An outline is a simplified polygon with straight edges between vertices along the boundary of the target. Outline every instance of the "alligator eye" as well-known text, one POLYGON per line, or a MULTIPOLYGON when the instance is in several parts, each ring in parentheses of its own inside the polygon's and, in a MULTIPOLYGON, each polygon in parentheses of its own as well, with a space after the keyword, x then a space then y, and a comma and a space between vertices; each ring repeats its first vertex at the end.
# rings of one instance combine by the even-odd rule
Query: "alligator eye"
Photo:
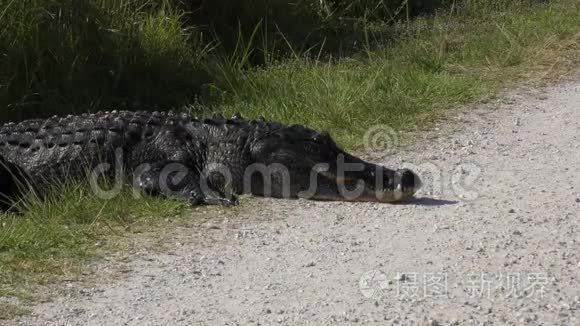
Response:
POLYGON ((328 143, 329 137, 328 133, 324 132, 324 133, 317 134, 312 137, 312 140, 317 143, 325 144, 328 143))

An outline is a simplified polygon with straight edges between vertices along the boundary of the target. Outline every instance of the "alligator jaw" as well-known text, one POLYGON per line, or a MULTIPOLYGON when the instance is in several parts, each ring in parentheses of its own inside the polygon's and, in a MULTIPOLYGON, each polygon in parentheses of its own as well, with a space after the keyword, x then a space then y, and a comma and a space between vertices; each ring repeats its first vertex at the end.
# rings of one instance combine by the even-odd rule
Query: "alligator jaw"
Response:
POLYGON ((364 162, 364 170, 357 172, 346 172, 342 175, 338 177, 328 172, 323 173, 318 179, 318 184, 315 192, 298 195, 301 197, 317 200, 363 202, 373 202, 390 203, 403 202, 409 199, 421 188, 422 184, 420 178, 410 170, 404 169, 394 171, 375 164, 364 162))

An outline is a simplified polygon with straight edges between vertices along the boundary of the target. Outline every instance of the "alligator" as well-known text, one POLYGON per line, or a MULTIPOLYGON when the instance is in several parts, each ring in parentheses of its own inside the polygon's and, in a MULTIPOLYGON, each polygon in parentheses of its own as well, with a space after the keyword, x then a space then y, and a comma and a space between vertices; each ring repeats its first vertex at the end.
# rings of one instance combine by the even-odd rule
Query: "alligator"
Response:
POLYGON ((5 208, 28 189, 44 195, 52 185, 71 180, 95 180, 102 178, 132 185, 145 194, 187 199, 192 205, 210 204, 233 205, 238 203, 236 196, 245 193, 261 196, 281 198, 304 198, 318 200, 397 202, 410 198, 422 184, 419 177, 408 169, 394 170, 365 161, 342 150, 328 134, 299 125, 287 125, 262 119, 247 120, 236 114, 229 119, 217 113, 207 118, 197 118, 190 114, 176 112, 114 111, 30 120, 0 125, 0 193, 5 208))

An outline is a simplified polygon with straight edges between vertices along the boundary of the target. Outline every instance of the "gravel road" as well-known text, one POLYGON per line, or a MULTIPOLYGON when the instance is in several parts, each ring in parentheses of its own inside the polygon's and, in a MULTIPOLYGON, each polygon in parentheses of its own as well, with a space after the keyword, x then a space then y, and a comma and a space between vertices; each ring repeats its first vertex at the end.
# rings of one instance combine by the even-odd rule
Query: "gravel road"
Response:
POLYGON ((393 167, 407 166, 419 170, 425 185, 415 201, 404 205, 322 202, 243 198, 241 214, 225 213, 209 219, 201 225, 176 229, 169 251, 160 253, 142 251, 133 256, 123 277, 91 286, 72 285, 71 294, 35 306, 33 315, 16 322, 23 325, 136 325, 338 324, 454 325, 580 325, 580 74, 576 73, 569 80, 544 88, 521 87, 498 99, 458 112, 429 132, 422 133, 416 143, 395 154, 372 153, 372 160, 393 167))

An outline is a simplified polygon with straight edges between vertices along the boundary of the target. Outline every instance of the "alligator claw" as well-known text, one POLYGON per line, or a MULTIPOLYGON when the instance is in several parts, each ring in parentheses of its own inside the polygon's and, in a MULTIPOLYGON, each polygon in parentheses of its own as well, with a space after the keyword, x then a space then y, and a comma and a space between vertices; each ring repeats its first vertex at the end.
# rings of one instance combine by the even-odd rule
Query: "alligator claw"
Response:
POLYGON ((237 206, 239 203, 238 199, 234 195, 217 192, 213 193, 211 192, 207 195, 197 191, 191 191, 189 194, 189 201, 192 206, 205 205, 219 205, 227 207, 232 206, 237 206))
POLYGON ((226 198, 222 200, 221 205, 228 207, 232 206, 236 206, 239 205, 239 202, 237 198, 233 196, 230 198, 226 198))
POLYGON ((239 204, 238 200, 235 196, 231 196, 228 198, 224 196, 225 197, 207 197, 204 199, 204 203, 208 205, 220 205, 225 207, 236 206, 239 204))

